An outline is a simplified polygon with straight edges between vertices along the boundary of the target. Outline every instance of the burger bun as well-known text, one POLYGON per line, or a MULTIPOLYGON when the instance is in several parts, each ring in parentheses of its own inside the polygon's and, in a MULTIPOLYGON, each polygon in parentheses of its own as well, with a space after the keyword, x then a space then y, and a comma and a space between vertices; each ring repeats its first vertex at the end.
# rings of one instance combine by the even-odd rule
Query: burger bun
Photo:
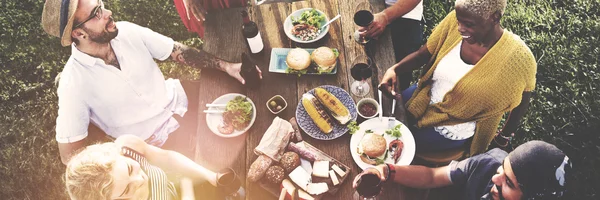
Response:
POLYGON ((308 68, 311 63, 310 54, 306 50, 298 48, 296 48, 289 51, 286 58, 286 64, 287 64, 289 68, 300 71, 305 69, 308 68))

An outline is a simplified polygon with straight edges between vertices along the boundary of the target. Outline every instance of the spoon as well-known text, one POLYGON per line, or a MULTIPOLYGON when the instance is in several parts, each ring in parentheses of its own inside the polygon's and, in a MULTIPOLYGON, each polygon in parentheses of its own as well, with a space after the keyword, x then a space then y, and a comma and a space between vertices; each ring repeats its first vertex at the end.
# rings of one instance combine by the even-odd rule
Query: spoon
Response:
POLYGON ((325 28, 327 26, 334 21, 341 17, 341 16, 339 13, 338 15, 323 25, 322 24, 321 29, 325 28))

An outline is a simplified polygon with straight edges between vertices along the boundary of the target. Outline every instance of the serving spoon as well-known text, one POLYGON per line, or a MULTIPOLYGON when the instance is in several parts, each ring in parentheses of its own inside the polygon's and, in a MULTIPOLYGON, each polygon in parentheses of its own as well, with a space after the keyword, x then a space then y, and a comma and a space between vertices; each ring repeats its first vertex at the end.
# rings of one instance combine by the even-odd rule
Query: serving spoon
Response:
POLYGON ((338 15, 323 25, 322 24, 321 29, 325 28, 327 26, 334 21, 341 17, 341 16, 339 13, 338 15))

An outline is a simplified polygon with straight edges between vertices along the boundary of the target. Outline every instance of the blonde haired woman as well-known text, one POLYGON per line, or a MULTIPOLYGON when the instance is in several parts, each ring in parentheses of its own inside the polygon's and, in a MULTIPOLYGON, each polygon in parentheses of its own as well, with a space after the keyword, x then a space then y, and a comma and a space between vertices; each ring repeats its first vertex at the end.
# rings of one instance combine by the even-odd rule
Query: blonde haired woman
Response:
POLYGON ((212 185, 216 185, 216 174, 209 170, 197 164, 183 155, 173 151, 165 150, 146 144, 142 139, 132 135, 125 135, 118 138, 114 142, 92 145, 87 147, 71 159, 67 165, 65 176, 66 189, 71 199, 78 200, 111 199, 166 199, 179 199, 174 186, 167 178, 167 172, 176 172, 184 175, 197 182, 209 181, 212 185))
POLYGON ((418 153, 441 152, 465 147, 471 141, 470 148, 466 148, 469 156, 483 153, 493 140, 497 146, 507 147, 511 138, 527 109, 532 92, 535 88, 537 64, 530 50, 520 37, 503 28, 500 23, 508 0, 457 0, 454 11, 450 12, 443 21, 436 26, 425 45, 387 70, 381 83, 397 83, 396 74, 405 73, 425 66, 425 72, 416 84, 404 91, 401 95, 412 120, 411 129, 415 138, 418 153), (506 112, 511 112, 502 131, 497 131, 498 125, 506 112))

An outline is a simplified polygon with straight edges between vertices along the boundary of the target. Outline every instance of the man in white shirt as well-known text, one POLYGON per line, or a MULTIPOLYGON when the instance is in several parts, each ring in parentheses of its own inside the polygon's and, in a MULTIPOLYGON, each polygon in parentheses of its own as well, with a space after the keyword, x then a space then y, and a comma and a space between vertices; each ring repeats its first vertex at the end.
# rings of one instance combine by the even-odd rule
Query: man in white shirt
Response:
POLYGON ((74 151, 88 144, 88 126, 90 121, 113 138, 126 134, 133 134, 156 146, 162 146, 173 131, 179 127, 179 123, 173 118, 174 113, 182 117, 188 109, 187 96, 179 80, 165 79, 154 59, 165 60, 170 57, 179 62, 201 69, 210 68, 224 71, 244 84, 244 79, 240 76, 241 63, 230 63, 200 50, 188 47, 149 29, 129 22, 114 22, 111 11, 104 8, 102 0, 47 0, 44 7, 42 25, 45 31, 51 35, 59 37, 63 46, 71 45, 72 53, 61 74, 58 87, 59 107, 56 128, 56 137, 62 162, 66 163, 74 151))
MULTIPOLYGON (((411 53, 419 49, 421 46, 423 38, 423 25, 421 21, 423 17, 423 4, 422 0, 385 0, 387 8, 381 12, 374 14, 374 20, 365 31, 362 35, 371 38, 377 38, 386 28, 389 25, 391 32, 396 61, 398 62, 411 53)), ((398 74, 399 78, 398 81, 400 85, 400 92, 407 88, 412 80, 412 74, 410 73, 398 74)))

